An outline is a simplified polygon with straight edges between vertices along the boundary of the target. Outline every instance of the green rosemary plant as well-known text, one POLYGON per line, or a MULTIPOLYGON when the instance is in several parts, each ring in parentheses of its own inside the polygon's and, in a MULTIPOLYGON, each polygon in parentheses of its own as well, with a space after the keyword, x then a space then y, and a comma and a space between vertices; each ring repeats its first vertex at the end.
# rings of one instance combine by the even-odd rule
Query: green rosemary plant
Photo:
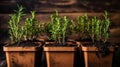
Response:
POLYGON ((91 28, 89 32, 90 34, 89 34, 94 44, 94 41, 99 41, 97 42, 103 41, 105 43, 109 37, 109 31, 110 21, 108 17, 108 13, 106 11, 104 14, 104 19, 100 19, 96 17, 93 17, 91 20, 91 28), (91 31, 92 32, 90 32, 90 31, 91 31))
POLYGON ((62 17, 61 18, 56 10, 56 13, 51 15, 50 18, 51 18, 50 22, 46 24, 47 27, 46 28, 50 35, 49 34, 50 39, 55 41, 55 42, 60 45, 64 45, 67 43, 65 43, 68 32, 69 31, 70 33, 72 28, 73 30, 72 23, 73 25, 73 20, 68 19, 66 16, 62 17))
POLYGON ((19 42, 21 40, 23 33, 19 25, 20 25, 20 21, 22 17, 22 16, 26 15, 23 13, 23 9, 25 9, 21 6, 18 6, 19 9, 16 11, 16 13, 10 15, 9 26, 9 30, 10 40, 13 42, 19 42))
POLYGON ((35 12, 33 11, 31 11, 31 18, 26 18, 25 25, 21 27, 23 28, 21 28, 23 31, 23 40, 34 40, 32 39, 36 38, 36 36, 40 33, 41 29, 40 28, 40 24, 35 18, 35 12))
POLYGON ((107 43, 107 39, 109 38, 109 33, 110 23, 111 23, 108 17, 108 13, 106 11, 104 14, 104 19, 100 19, 95 17, 92 18, 92 23, 91 30, 89 31, 93 31, 89 34, 92 36, 90 36, 92 40, 94 45, 98 48, 99 51, 97 52, 100 52, 100 55, 97 53, 95 53, 99 56, 101 55, 103 57, 107 56, 109 53, 108 45, 109 46, 111 45, 107 43))
POLYGON ((103 16, 105 17, 101 19, 95 16, 93 17, 88 17, 88 15, 86 14, 82 16, 80 16, 76 19, 78 20, 77 24, 75 28, 76 32, 78 32, 81 36, 80 35, 81 39, 84 39, 84 35, 88 37, 92 40, 92 45, 96 46, 101 54, 101 56, 105 56, 109 53, 108 46, 110 46, 107 42, 108 37, 109 39, 109 31, 110 25, 111 23, 109 18, 108 17, 108 12, 105 11, 104 15, 103 16))
POLYGON ((90 27, 89 21, 89 17, 88 17, 87 13, 82 16, 78 16, 77 19, 78 22, 76 24, 75 28, 74 28, 77 34, 78 33, 80 36, 81 41, 82 40, 86 38, 87 38, 88 35, 86 34, 90 27))
POLYGON ((77 33, 80 34, 80 39, 90 38, 91 39, 93 43, 97 41, 98 42, 104 41, 103 42, 105 43, 109 37, 109 33, 110 19, 108 17, 108 12, 105 11, 104 16, 103 14, 104 18, 102 19, 101 19, 95 16, 93 17, 88 17, 87 13, 82 16, 78 16, 77 18, 78 22, 76 24, 75 28, 74 28, 77 33))
POLYGON ((17 12, 16 10, 16 13, 11 15, 10 17, 11 17, 9 22, 9 26, 10 30, 9 28, 10 39, 13 43, 17 42, 18 44, 22 41, 24 41, 31 40, 31 41, 35 38, 36 38, 37 35, 41 32, 41 28, 40 24, 35 18, 35 12, 33 11, 31 11, 31 18, 26 18, 25 22, 21 27, 20 21, 21 23, 22 16, 26 14, 23 13, 23 7, 21 6, 19 7, 17 8, 19 8, 17 12))
POLYGON ((108 12, 105 11, 104 15, 105 21, 104 19, 103 28, 105 29, 102 29, 103 34, 102 35, 103 38, 102 39, 103 42, 106 42, 109 37, 109 30, 111 22, 109 18, 108 17, 108 12))

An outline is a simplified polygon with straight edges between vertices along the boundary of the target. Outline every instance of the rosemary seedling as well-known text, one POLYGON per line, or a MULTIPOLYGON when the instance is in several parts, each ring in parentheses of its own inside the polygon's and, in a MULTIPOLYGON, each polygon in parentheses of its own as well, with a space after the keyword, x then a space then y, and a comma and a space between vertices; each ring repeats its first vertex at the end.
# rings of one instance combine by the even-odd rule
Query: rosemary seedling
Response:
POLYGON ((46 27, 45 27, 47 31, 48 31, 50 35, 48 36, 52 39, 50 40, 54 40, 57 44, 62 45, 66 45, 65 41, 66 43, 66 39, 68 32, 70 32, 68 33, 73 32, 70 30, 73 30, 73 25, 72 27, 73 21, 74 20, 71 20, 65 16, 64 17, 60 17, 57 11, 56 10, 56 14, 52 14, 50 17, 51 21, 50 19, 50 22, 45 24, 45 26, 48 26, 46 27))
POLYGON ((16 12, 15 14, 10 15, 9 26, 10 30, 9 28, 10 39, 13 43, 17 42, 18 44, 23 41, 31 40, 31 41, 35 38, 36 38, 37 35, 41 32, 41 28, 40 24, 35 18, 35 11, 31 11, 31 18, 26 18, 25 22, 21 27, 20 21, 21 23, 22 16, 26 15, 23 13, 23 9, 25 9, 21 6, 17 7, 19 8, 16 12))
POLYGON ((23 13, 23 9, 25 9, 21 6, 18 6, 19 9, 17 10, 15 14, 11 14, 10 16, 9 25, 9 31, 10 39, 12 43, 15 42, 20 42, 20 41, 22 37, 23 33, 19 25, 20 23, 20 21, 22 17, 22 16, 26 15, 23 13))

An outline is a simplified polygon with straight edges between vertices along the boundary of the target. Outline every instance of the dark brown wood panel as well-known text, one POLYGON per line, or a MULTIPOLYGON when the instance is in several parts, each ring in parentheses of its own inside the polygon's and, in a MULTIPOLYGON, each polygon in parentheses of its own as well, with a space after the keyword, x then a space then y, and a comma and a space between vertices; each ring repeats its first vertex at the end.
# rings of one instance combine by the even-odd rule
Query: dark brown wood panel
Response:
POLYGON ((51 12, 55 12, 55 10, 58 10, 60 12, 64 12, 62 13, 67 12, 69 13, 70 12, 74 13, 75 12, 100 12, 106 10, 112 12, 116 12, 120 11, 120 6, 119 2, 120 2, 119 0, 98 0, 100 1, 96 0, 0 0, 0 13, 9 13, 13 12, 13 10, 17 8, 17 4, 21 5, 25 7, 25 11, 28 12, 32 10, 35 10, 36 12, 47 13, 51 12))

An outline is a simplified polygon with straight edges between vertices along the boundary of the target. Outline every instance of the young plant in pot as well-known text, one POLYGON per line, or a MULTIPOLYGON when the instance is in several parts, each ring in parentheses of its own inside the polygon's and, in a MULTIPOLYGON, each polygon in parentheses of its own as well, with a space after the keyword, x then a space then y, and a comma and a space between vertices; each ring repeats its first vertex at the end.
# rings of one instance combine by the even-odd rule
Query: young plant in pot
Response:
POLYGON ((47 64, 48 67, 74 67, 74 54, 76 47, 75 47, 76 45, 72 42, 66 42, 66 39, 67 35, 72 28, 71 29, 70 24, 71 24, 74 22, 66 17, 67 16, 61 17, 59 15, 57 11, 56 14, 53 14, 49 17, 51 17, 51 21, 48 23, 46 23, 46 26, 47 32, 50 38, 50 41, 45 43, 44 50, 46 52, 47 64), (51 41, 53 42, 50 42, 51 41))
POLYGON ((96 16, 89 18, 91 17, 88 17, 87 22, 84 22, 85 26, 85 29, 84 30, 86 34, 86 36, 90 38, 91 39, 91 43, 90 41, 88 42, 81 42, 82 52, 83 50, 84 55, 85 67, 112 67, 112 62, 113 52, 114 50, 111 44, 107 42, 107 40, 109 37, 109 32, 110 34, 109 30, 111 21, 110 20, 108 17, 108 13, 106 11, 104 14, 104 19, 97 18, 96 16))
POLYGON ((40 58, 41 56, 40 54, 42 50, 42 43, 35 40, 34 40, 36 37, 38 33, 39 35, 40 31, 40 26, 36 19, 35 18, 35 12, 33 11, 31 12, 31 16, 30 18, 26 18, 25 23, 23 24, 21 24, 22 17, 26 14, 23 13, 23 9, 25 9, 21 6, 18 6, 19 9, 13 14, 10 15, 9 26, 9 31, 10 39, 11 43, 3 47, 3 49, 6 53, 6 55, 7 63, 8 67, 39 67, 40 65, 39 66, 40 62, 40 58))

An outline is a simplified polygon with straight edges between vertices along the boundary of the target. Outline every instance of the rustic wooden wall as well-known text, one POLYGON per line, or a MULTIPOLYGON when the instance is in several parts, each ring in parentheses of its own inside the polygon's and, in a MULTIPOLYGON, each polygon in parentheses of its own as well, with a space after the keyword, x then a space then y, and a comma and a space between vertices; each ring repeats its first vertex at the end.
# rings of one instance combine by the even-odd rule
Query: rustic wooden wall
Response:
POLYGON ((14 11, 12 10, 17 8, 17 4, 24 6, 26 8, 26 12, 30 11, 31 10, 35 10, 37 12, 43 12, 41 13, 50 12, 54 12, 56 9, 60 11, 61 12, 87 12, 85 11, 90 12, 98 12, 102 11, 107 10, 107 11, 116 12, 120 11, 119 8, 120 10, 120 6, 119 2, 120 2, 119 0, 98 0, 100 1, 94 0, 0 0, 0 12, 3 13, 10 13, 14 11))

